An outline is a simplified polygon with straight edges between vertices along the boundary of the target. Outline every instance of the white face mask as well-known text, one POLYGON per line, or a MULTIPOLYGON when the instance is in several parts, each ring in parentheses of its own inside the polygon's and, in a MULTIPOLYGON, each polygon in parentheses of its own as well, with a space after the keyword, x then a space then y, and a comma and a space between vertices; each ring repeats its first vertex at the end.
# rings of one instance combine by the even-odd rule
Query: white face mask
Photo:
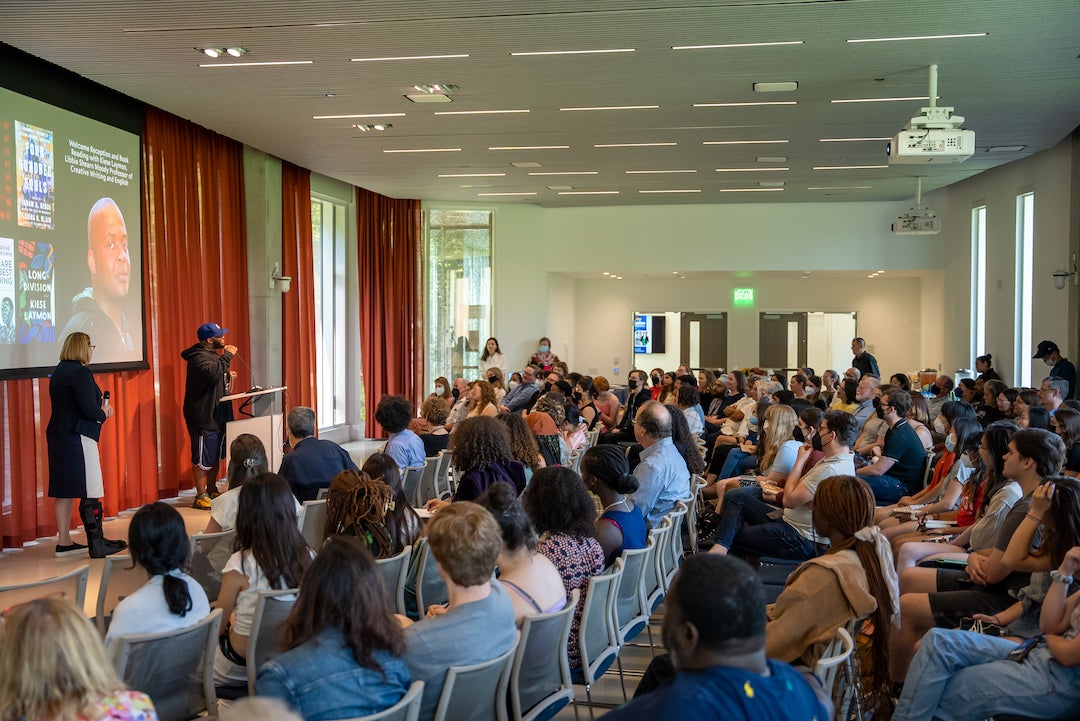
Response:
POLYGON ((446 387, 441 385, 436 385, 435 388, 435 392, 440 395, 444 395, 446 391, 446 387))
POLYGON ((945 434, 946 430, 944 419, 939 415, 934 421, 933 426, 936 432, 940 434, 945 434))
POLYGON ((1054 361, 1049 357, 1044 357, 1043 360, 1046 365, 1052 367, 1055 365, 1054 361))
POLYGON ((515 380, 511 380, 508 385, 511 390, 515 388, 519 385, 519 382, 515 380))

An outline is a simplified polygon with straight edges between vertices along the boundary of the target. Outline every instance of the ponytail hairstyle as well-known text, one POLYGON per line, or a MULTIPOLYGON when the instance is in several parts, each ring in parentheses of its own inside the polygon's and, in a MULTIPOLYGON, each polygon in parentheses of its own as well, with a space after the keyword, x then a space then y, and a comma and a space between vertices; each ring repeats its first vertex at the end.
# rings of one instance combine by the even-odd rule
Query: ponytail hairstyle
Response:
POLYGON ((168 609, 174 615, 184 617, 194 606, 186 581, 181 577, 172 573, 181 569, 187 564, 189 553, 189 540, 183 518, 175 508, 161 501, 142 506, 132 517, 129 530, 129 547, 133 564, 140 566, 151 576, 163 576, 162 587, 168 609))
POLYGON ((512 554, 524 548, 530 553, 536 550, 538 538, 531 521, 524 509, 515 488, 510 483, 496 482, 475 502, 488 510, 500 527, 503 548, 512 554))
POLYGON ((263 442, 256 435, 244 433, 237 436, 232 442, 230 446, 227 476, 230 490, 238 488, 244 481, 269 471, 266 451, 263 442))
POLYGON ((870 706, 876 709, 889 701, 890 681, 888 671, 888 650, 893 614, 899 610, 893 608, 893 595, 885 578, 880 560, 873 543, 855 538, 856 532, 874 525, 875 498, 868 485, 862 480, 853 476, 833 476, 822 481, 815 494, 812 511, 814 524, 819 533, 826 530, 841 534, 844 540, 831 546, 826 555, 849 549, 854 550, 865 572, 870 592, 878 604, 871 616, 873 628, 870 665, 867 675, 869 683, 864 686, 870 706))
POLYGON ((582 459, 581 466, 582 475, 587 485, 590 480, 598 481, 618 493, 625 495, 634 493, 640 487, 636 476, 630 473, 628 461, 625 454, 621 448, 613 444, 603 444, 594 446, 586 451, 582 459))

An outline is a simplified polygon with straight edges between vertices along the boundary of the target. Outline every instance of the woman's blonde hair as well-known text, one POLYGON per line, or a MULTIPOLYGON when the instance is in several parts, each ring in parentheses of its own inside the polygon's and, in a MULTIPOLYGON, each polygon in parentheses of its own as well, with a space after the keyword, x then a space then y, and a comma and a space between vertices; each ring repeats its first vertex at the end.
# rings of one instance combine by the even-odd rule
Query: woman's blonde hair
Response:
POLYGON ((0 644, 0 719, 26 719, 33 721, 91 716, 102 698, 124 688, 106 657, 102 639, 84 613, 68 600, 56 597, 44 597, 17 606, 5 616, 0 644))
POLYGON ((495 381, 487 381, 495 388, 506 390, 504 382, 504 375, 501 369, 496 366, 493 366, 486 369, 485 373, 485 377, 495 376, 495 381))
POLYGON ((759 466, 759 472, 767 474, 779 450, 783 443, 793 438, 793 430, 797 422, 797 417, 794 410, 789 406, 781 404, 772 404, 765 413, 765 419, 771 425, 765 433, 765 442, 764 449, 759 466))
POLYGON ((77 361, 85 365, 90 362, 90 338, 87 334, 80 332, 73 332, 66 337, 60 355, 60 360, 65 361, 77 361))

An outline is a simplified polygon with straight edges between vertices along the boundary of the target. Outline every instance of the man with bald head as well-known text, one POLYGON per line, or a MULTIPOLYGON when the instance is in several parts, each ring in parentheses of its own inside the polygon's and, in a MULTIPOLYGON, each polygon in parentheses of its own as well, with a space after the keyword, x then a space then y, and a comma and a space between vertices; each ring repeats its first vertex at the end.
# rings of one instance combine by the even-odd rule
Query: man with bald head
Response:
POLYGON ((60 339, 75 331, 83 332, 89 335, 96 347, 95 357, 98 362, 124 359, 126 351, 135 350, 124 308, 129 290, 131 267, 128 245, 128 236, 124 218, 115 201, 106 197, 98 200, 90 210, 87 223, 88 245, 87 262, 92 284, 72 299, 73 315, 60 335, 60 339))
POLYGON ((640 462, 633 472, 640 487, 631 497, 634 503, 646 517, 650 527, 655 528, 666 514, 670 513, 678 500, 690 497, 690 473, 684 459, 672 441, 672 421, 670 413, 666 407, 657 401, 648 401, 641 406, 633 420, 633 428, 636 440, 643 448, 640 462))

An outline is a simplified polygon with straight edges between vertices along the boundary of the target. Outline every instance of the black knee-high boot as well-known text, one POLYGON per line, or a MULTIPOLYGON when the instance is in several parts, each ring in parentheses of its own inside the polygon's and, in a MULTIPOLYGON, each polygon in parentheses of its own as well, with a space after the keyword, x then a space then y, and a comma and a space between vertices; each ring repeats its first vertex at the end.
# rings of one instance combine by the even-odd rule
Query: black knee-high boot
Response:
POLYGON ((80 502, 79 512, 84 525, 84 530, 87 538, 90 558, 103 558, 108 555, 122 551, 127 548, 127 543, 120 540, 111 540, 104 538, 102 522, 103 518, 103 507, 98 499, 85 499, 80 502))

